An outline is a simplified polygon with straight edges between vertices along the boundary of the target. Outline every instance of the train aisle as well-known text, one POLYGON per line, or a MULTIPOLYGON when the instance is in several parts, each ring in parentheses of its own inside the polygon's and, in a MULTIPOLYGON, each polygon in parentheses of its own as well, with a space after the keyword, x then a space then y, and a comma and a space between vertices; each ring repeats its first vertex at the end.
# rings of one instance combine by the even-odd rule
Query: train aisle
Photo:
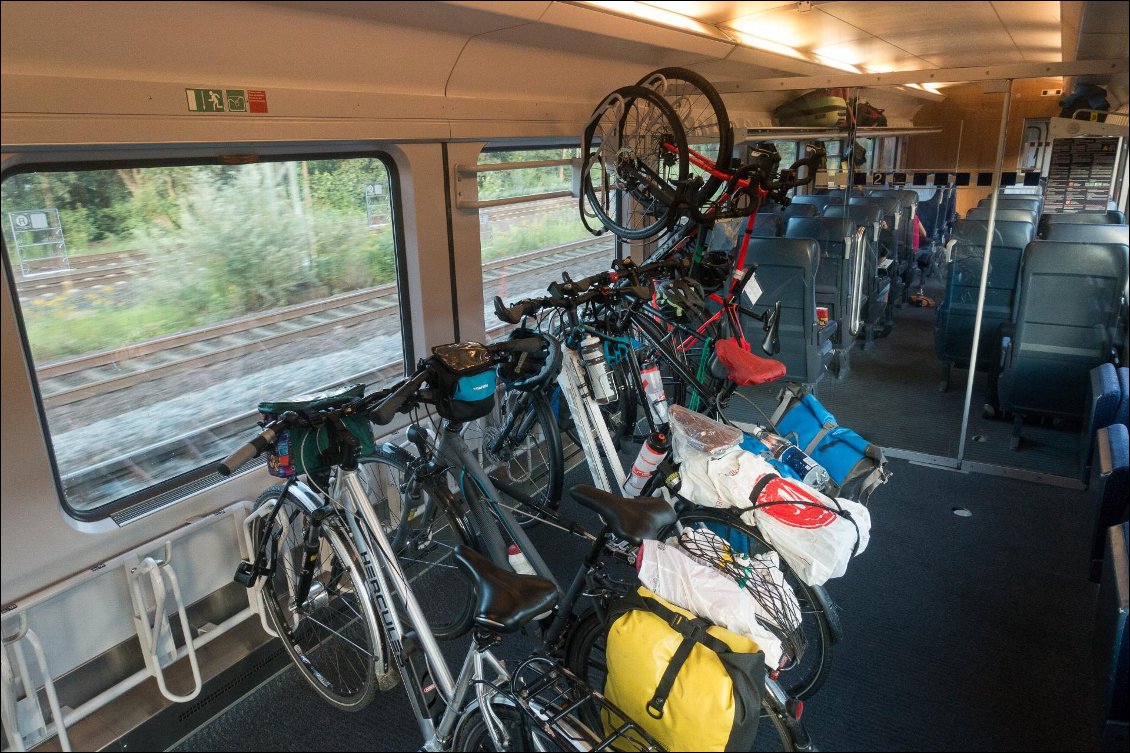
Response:
MULTIPOLYGON (((1096 588, 1087 580, 1093 495, 1003 478, 946 471, 896 460, 891 463, 894 478, 874 496, 871 544, 842 578, 828 584, 841 612, 846 636, 835 648, 832 669, 822 690, 807 703, 804 719, 821 750, 1095 750, 1098 745, 1097 705, 1090 650, 1096 588), (966 508, 971 516, 954 515, 954 508, 966 508)), ((290 667, 176 746, 175 751, 227 751, 402 750, 418 748, 420 737, 399 686, 356 715, 337 712, 319 699, 290 667)), ((541 526, 532 533, 557 574, 571 575, 582 554, 570 536, 541 526)), ((506 654, 518 658, 522 649, 515 640, 506 654)), ((566 481, 578 482, 582 469, 566 481)))

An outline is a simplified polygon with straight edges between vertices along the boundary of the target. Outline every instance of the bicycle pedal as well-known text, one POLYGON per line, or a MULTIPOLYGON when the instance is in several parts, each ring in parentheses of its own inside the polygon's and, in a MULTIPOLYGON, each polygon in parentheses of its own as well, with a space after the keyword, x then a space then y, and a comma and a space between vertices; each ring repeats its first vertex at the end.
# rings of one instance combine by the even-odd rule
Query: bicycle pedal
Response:
POLYGON ((254 564, 246 561, 241 561, 237 567, 233 580, 238 583, 249 589, 254 586, 260 573, 254 564))

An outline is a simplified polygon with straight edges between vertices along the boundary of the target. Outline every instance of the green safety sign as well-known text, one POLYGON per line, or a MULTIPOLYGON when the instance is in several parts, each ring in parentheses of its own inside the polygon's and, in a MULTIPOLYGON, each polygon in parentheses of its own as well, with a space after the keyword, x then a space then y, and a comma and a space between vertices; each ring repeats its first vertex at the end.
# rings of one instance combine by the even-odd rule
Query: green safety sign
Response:
POLYGON ((247 98, 245 90, 226 90, 226 103, 227 111, 232 112, 247 112, 247 98))
POLYGON ((209 88, 186 88, 187 107, 190 112, 207 113, 268 113, 266 91, 258 90, 209 88))
POLYGON ((188 109, 194 112, 225 112, 224 95, 224 89, 186 89, 188 109))

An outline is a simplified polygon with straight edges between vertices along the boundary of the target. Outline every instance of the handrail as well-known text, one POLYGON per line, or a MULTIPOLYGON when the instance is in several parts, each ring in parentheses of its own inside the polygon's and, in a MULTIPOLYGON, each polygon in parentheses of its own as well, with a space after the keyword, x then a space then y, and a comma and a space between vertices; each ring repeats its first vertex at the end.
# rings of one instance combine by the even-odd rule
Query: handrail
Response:
POLYGON ((850 255, 850 249, 854 248, 856 252, 853 268, 853 287, 849 314, 850 318, 848 324, 849 333, 853 338, 857 336, 863 325, 862 317, 864 270, 865 255, 863 245, 866 234, 866 227, 858 226, 853 236, 845 236, 845 245, 850 255))

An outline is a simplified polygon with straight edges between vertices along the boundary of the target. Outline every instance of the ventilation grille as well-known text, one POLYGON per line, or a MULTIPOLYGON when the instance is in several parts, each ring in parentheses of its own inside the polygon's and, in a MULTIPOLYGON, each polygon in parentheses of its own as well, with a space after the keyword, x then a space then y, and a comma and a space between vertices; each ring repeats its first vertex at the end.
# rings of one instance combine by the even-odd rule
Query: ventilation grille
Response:
POLYGON ((206 695, 200 697, 178 715, 178 722, 183 723, 207 708, 241 685, 251 680, 285 654, 285 649, 277 643, 275 649, 253 664, 246 670, 214 689, 206 695))
MULTIPOLYGON (((228 478, 215 473, 211 473, 194 480, 174 487, 111 515, 111 519, 119 526, 124 526, 176 503, 186 497, 224 483, 228 478)), ((249 461, 234 471, 233 475, 266 464, 266 457, 262 456, 249 461)))

